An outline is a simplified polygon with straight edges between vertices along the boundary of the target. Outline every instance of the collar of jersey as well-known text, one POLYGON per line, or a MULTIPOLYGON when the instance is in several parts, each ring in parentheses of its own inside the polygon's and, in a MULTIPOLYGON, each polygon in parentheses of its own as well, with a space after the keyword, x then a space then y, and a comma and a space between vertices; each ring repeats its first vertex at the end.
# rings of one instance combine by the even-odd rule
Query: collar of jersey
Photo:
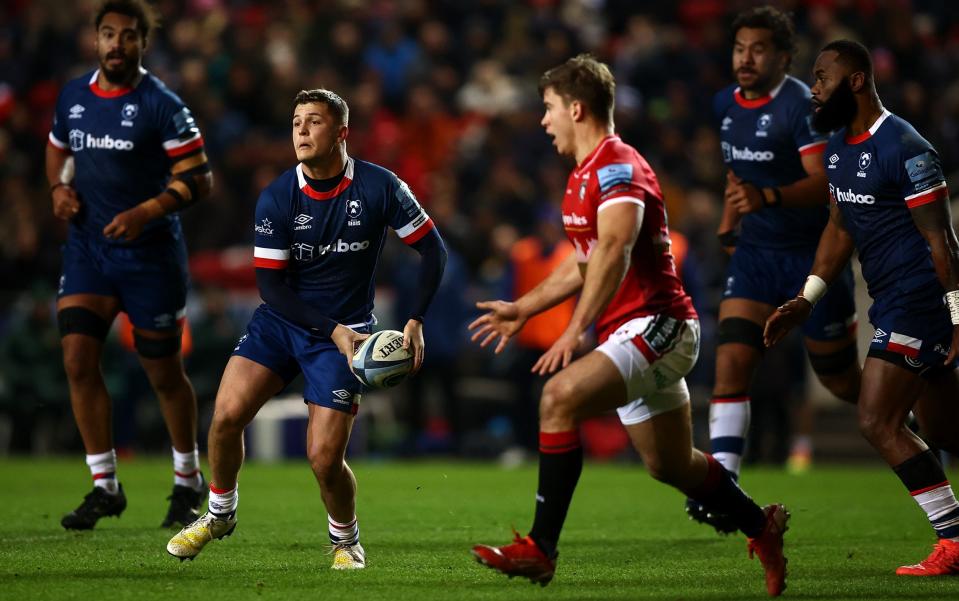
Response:
POLYGON ((748 99, 743 96, 740 87, 737 87, 734 91, 734 99, 741 107, 749 109, 759 108, 772 101, 778 94, 786 81, 786 77, 784 77, 782 81, 766 95, 753 99, 748 99))
POLYGON ((324 192, 318 191, 310 187, 303 172, 303 166, 300 162, 296 167, 296 172, 298 185, 301 191, 309 197, 315 200, 328 200, 334 198, 345 191, 352 183, 354 172, 354 162, 352 157, 348 157, 345 172, 342 179, 336 187, 331 190, 324 192))
POLYGON ((850 145, 855 145, 863 142, 873 136, 882 124, 891 114, 887 109, 883 108, 881 113, 874 123, 870 126, 868 130, 856 136, 845 136, 845 142, 850 145))
POLYGON ((598 154, 600 150, 609 142, 613 140, 620 140, 619 136, 616 134, 609 134, 603 138, 597 146, 586 156, 581 164, 575 169, 574 173, 578 176, 587 170, 598 154))
MULTIPOLYGON (((114 98, 122 96, 134 90, 134 87, 128 87, 111 90, 103 90, 98 84, 98 77, 100 70, 96 69, 88 83, 90 90, 97 96, 103 98, 114 98)), ((144 68, 140 67, 140 71, 141 77, 140 82, 144 81, 147 72, 144 68)))

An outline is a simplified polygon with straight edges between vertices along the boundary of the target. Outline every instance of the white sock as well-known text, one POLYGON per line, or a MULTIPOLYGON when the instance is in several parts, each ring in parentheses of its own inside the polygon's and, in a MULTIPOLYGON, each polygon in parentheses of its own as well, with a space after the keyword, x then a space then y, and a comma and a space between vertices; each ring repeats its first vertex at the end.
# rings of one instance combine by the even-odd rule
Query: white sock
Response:
POLYGON ((959 535, 959 504, 948 481, 946 481, 933 487, 911 492, 911 494, 917 503, 924 511, 940 538, 953 538, 959 535))
POLYGON ((115 448, 103 453, 91 455, 86 455, 86 462, 90 469, 94 482, 95 487, 103 488, 108 494, 117 494, 119 490, 116 476, 117 464, 115 448))
POLYGON ((717 395, 712 398, 710 405, 710 416, 709 420, 711 445, 711 454, 718 461, 738 480, 741 462, 745 447, 745 438, 748 431, 750 420, 750 398, 746 393, 736 395, 717 395))
POLYGON ((202 480, 199 468, 199 460, 198 451, 195 447, 192 452, 180 452, 173 448, 174 480, 174 485, 186 486, 198 491, 202 485, 202 480))
POLYGON ((238 485, 229 490, 225 490, 217 489, 211 482, 208 505, 210 513, 220 517, 228 517, 235 513, 238 505, 238 485))
POLYGON ((331 543, 335 545, 356 545, 359 541, 359 530, 357 518, 354 516, 351 521, 344 524, 335 521, 332 517, 328 515, 329 533, 331 543))

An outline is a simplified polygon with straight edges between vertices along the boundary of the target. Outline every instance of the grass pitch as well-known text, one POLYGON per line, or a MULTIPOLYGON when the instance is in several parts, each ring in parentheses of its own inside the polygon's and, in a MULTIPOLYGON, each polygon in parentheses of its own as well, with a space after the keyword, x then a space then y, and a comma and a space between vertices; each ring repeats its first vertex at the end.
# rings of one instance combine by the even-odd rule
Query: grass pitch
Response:
MULTIPOLYGON (((103 519, 94 532, 65 532, 58 523, 62 514, 76 506, 90 486, 82 458, 0 460, 0 599, 58 600, 69 599, 201 600, 210 599, 503 600, 766 599, 760 564, 747 558, 742 536, 721 537, 685 519, 682 496, 647 477, 639 465, 586 465, 564 532, 557 576, 546 589, 509 579, 475 563, 467 552, 474 542, 502 544, 509 540, 511 523, 525 533, 531 522, 536 475, 535 466, 507 472, 493 466, 463 463, 355 463, 359 483, 358 512, 369 568, 354 573, 330 571, 325 516, 314 480, 305 462, 246 466, 241 475, 239 524, 234 536, 211 544, 194 562, 181 563, 164 552, 171 532, 159 528, 170 489, 168 461, 139 459, 119 465, 129 504, 123 517, 103 519)), ((790 574, 784 598, 829 599, 959 599, 959 578, 896 578, 895 566, 925 558, 935 538, 925 518, 889 469, 874 468, 828 468, 797 477, 770 470, 746 470, 742 481, 759 502, 785 501, 793 516, 787 540, 790 574)))

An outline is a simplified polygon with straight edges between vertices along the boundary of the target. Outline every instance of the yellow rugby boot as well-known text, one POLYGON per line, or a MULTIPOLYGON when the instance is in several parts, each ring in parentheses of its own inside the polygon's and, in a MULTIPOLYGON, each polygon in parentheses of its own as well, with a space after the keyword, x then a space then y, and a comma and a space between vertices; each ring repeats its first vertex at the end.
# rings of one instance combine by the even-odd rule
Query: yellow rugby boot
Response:
POLYGON ((331 569, 344 570, 362 569, 366 567, 365 558, 365 552, 361 544, 357 543, 352 545, 338 544, 333 547, 333 553, 334 557, 331 569))
POLYGON ((231 535, 235 529, 237 521, 234 515, 224 520, 208 512, 185 527, 168 542, 167 547, 168 553, 182 561, 188 559, 192 560, 213 538, 218 540, 231 535))

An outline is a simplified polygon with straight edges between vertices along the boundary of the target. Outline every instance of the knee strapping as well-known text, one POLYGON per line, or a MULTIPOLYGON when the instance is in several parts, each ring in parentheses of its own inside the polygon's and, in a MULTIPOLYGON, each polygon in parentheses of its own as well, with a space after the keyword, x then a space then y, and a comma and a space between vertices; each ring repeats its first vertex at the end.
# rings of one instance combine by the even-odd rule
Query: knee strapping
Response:
POLYGON ((763 338, 763 327, 755 322, 744 318, 733 317, 721 320, 718 326, 718 344, 736 343, 748 345, 760 351, 765 349, 763 338))
POLYGON ((84 307, 74 306, 61 309, 57 314, 58 327, 61 337, 71 334, 81 334, 93 337, 100 341, 104 340, 109 330, 109 322, 93 311, 84 307))
POLYGON ((815 372, 819 375, 832 375, 844 372, 850 366, 858 361, 858 352, 856 343, 852 343, 847 346, 835 352, 820 354, 809 353, 810 364, 815 372))
POLYGON ((181 337, 178 335, 161 338, 151 338, 143 336, 134 331, 134 344, 139 355, 145 358, 156 359, 168 357, 177 353, 181 347, 181 337))

